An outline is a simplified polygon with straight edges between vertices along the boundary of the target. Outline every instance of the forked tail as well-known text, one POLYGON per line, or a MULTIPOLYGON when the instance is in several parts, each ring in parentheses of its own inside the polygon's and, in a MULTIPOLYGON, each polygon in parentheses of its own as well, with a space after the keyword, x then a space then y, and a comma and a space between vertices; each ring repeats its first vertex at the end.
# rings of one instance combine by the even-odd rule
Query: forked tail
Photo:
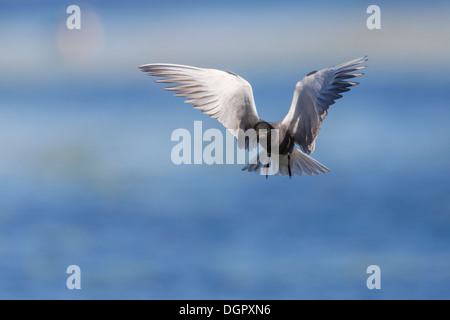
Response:
POLYGON ((266 158, 268 157, 266 152, 261 152, 258 156, 254 158, 246 165, 241 169, 251 172, 255 172, 264 175, 278 175, 285 176, 291 174, 300 176, 304 174, 309 176, 313 175, 317 175, 321 173, 331 172, 329 169, 300 150, 295 148, 293 152, 290 155, 290 160, 288 161, 288 155, 278 155, 278 162, 274 161, 273 157, 277 156, 276 154, 272 154, 270 161, 266 158), (290 167, 289 171, 288 162, 289 162, 290 167), (274 167, 270 168, 269 165, 274 167))

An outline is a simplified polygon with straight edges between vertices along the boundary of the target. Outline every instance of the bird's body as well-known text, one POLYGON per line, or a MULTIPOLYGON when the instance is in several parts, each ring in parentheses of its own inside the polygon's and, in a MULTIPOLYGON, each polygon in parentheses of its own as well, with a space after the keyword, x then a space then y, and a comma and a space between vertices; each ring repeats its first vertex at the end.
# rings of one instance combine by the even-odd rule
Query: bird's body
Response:
MULTIPOLYGON (((283 120, 278 122, 267 122, 260 119, 257 112, 250 84, 244 79, 233 72, 171 64, 148 64, 139 67, 142 71, 161 78, 155 82, 169 83, 175 85, 164 89, 178 92, 174 95, 189 98, 185 102, 193 104, 198 109, 216 119, 238 138, 238 144, 240 148, 249 147, 245 140, 239 139, 239 135, 249 129, 255 129, 258 140, 263 136, 269 139, 271 130, 277 129, 279 140, 279 150, 274 154, 270 147, 263 146, 268 152, 268 157, 278 157, 279 170, 277 175, 309 175, 329 172, 330 170, 309 156, 314 151, 316 139, 322 123, 328 112, 328 108, 338 99, 342 97, 341 93, 349 91, 350 87, 359 84, 347 80, 364 74, 358 71, 366 67, 359 65, 367 60, 365 56, 334 67, 308 73, 303 79, 296 84, 291 107, 283 120)), ((250 171, 259 172, 267 167, 267 160, 253 159, 242 169, 250 171)))
POLYGON ((292 153, 295 147, 295 137, 291 136, 289 132, 283 127, 281 122, 269 122, 269 124, 274 128, 272 129, 277 129, 279 133, 279 149, 278 153, 281 155, 284 155, 292 153))

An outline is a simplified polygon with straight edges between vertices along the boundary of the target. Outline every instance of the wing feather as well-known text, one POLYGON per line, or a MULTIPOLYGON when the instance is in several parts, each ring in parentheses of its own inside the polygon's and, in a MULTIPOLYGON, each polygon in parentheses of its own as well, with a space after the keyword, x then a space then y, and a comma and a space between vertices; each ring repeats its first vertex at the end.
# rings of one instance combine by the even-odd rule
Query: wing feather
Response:
POLYGON ((364 75, 359 71, 367 67, 359 65, 367 60, 367 56, 360 58, 329 68, 310 73, 297 83, 295 88, 294 95, 290 110, 282 122, 283 126, 287 127, 288 133, 295 138, 296 144, 300 146, 303 151, 308 154, 313 153, 315 146, 315 141, 320 130, 321 125, 328 112, 329 106, 342 97, 342 93, 349 91, 351 87, 359 83, 347 80, 364 75))
MULTIPOLYGON (((240 128, 243 132, 255 126, 259 119, 255 104, 251 85, 244 79, 238 75, 231 72, 212 69, 207 69, 175 64, 147 64, 139 67, 141 71, 146 72, 151 76, 155 76, 161 78, 155 81, 159 83, 175 84, 164 89, 170 91, 175 91, 175 96, 187 98, 184 103, 193 104, 195 108, 216 119, 228 129, 236 137, 240 128)), ((242 144, 238 147, 244 147, 242 144)))

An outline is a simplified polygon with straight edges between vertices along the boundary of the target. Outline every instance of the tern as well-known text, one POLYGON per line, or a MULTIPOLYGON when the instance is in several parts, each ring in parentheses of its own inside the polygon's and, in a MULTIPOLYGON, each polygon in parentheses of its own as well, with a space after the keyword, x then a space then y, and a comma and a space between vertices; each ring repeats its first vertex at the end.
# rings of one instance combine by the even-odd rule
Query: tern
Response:
MULTIPOLYGON (((237 132, 244 132, 250 129, 255 129, 259 141, 261 131, 266 133, 266 139, 272 129, 278 129, 279 143, 278 153, 274 154, 268 153, 269 157, 278 157, 278 163, 279 167, 277 175, 287 176, 300 175, 315 175, 332 171, 308 155, 315 151, 315 143, 322 123, 328 112, 329 106, 342 97, 341 93, 348 91, 359 82, 348 80, 363 75, 360 71, 368 66, 362 65, 367 59, 367 55, 338 65, 309 73, 300 81, 296 84, 290 109, 284 119, 278 122, 267 122, 259 118, 255 104, 251 85, 240 76, 233 72, 182 65, 163 63, 146 64, 139 67, 141 71, 160 78, 155 82, 173 85, 163 89, 177 92, 173 95, 187 98, 184 103, 193 104, 195 108, 216 119, 237 137, 237 132)), ((259 172, 268 166, 261 161, 253 159, 241 170, 247 170, 251 172, 259 172)), ((242 144, 238 147, 249 147, 242 144)))

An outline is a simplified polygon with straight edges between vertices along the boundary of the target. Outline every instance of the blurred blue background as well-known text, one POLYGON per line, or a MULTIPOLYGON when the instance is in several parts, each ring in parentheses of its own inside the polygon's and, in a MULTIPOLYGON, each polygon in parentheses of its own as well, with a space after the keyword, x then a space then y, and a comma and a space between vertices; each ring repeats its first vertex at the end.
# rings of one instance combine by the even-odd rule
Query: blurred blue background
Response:
POLYGON ((397 3, 377 1, 381 9, 381 30, 366 29, 367 7, 373 2, 359 1, 308 3, 301 2, 235 1, 163 1, 1 1, 0 5, 0 299, 450 299, 450 256, 449 139, 450 3, 442 1, 397 3), (241 165, 174 165, 170 160, 172 130, 179 128, 192 130, 194 120, 203 120, 203 128, 222 128, 220 124, 173 97, 136 68, 143 63, 166 62, 232 70, 251 82, 260 117, 269 121, 281 120, 288 111, 295 83, 308 72, 341 63, 368 54, 368 68, 357 86, 331 107, 318 139, 314 158, 333 170, 331 174, 309 177, 265 177, 240 171, 241 165), (66 29, 67 7, 73 3, 81 7, 81 30, 70 31, 66 29), (81 267, 81 290, 66 289, 66 267, 75 263, 81 267), (381 290, 366 289, 366 268, 373 263, 381 268, 381 290))

